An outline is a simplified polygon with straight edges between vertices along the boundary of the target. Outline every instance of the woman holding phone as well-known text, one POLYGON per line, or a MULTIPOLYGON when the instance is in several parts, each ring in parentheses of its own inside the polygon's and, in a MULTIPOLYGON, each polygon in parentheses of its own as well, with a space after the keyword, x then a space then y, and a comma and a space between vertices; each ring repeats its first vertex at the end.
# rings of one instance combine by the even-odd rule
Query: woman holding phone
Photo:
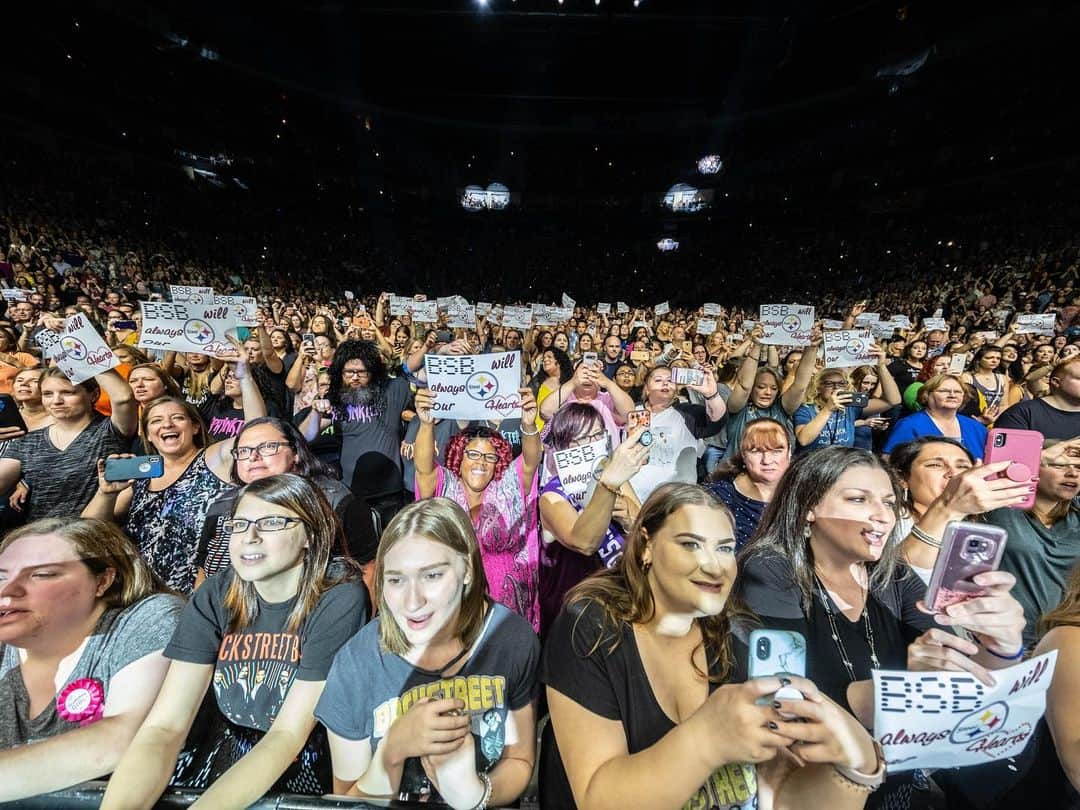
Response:
POLYGON ((762 678, 744 682, 747 651, 732 626, 743 623, 747 615, 731 597, 736 575, 734 527, 728 510, 709 492, 691 484, 665 484, 648 498, 630 535, 620 565, 587 579, 571 592, 545 646, 541 678, 546 685, 551 721, 544 733, 540 773, 541 805, 546 810, 598 807, 757 807, 761 797, 771 796, 775 807, 860 808, 884 774, 884 763, 867 731, 849 714, 804 678, 762 678), (804 699, 759 702, 783 685, 794 685, 804 699))
POLYGON ((489 597, 481 551, 469 515, 452 500, 437 498, 406 505, 385 529, 376 559, 375 588, 379 608, 377 617, 344 645, 336 656, 314 715, 328 728, 336 794, 446 803, 456 810, 510 805, 522 794, 533 771, 536 743, 536 674, 540 646, 528 622, 489 597))
POLYGON ((242 491, 231 520, 231 570, 209 580, 185 607, 175 633, 164 653, 171 663, 159 696, 109 782, 101 807, 106 810, 152 807, 172 777, 183 746, 208 689, 213 685, 214 699, 206 728, 198 729, 184 755, 176 781, 187 787, 206 788, 193 807, 239 808, 251 805, 270 790, 320 795, 332 789, 325 737, 317 728, 314 712, 335 652, 365 623, 371 606, 358 572, 346 563, 329 566, 338 531, 333 511, 316 487, 296 475, 281 475, 248 484, 242 491))

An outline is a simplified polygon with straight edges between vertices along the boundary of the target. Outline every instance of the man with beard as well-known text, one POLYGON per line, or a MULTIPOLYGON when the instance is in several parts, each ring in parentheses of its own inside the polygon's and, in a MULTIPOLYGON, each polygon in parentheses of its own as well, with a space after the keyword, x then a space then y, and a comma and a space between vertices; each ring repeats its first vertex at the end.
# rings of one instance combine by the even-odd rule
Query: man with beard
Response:
POLYGON ((356 495, 364 497, 381 513, 385 524, 402 505, 402 463, 400 448, 404 433, 401 415, 411 396, 409 384, 403 377, 389 378, 385 363, 377 345, 372 341, 348 340, 338 347, 329 370, 330 384, 327 399, 342 442, 341 455, 342 479, 356 495))

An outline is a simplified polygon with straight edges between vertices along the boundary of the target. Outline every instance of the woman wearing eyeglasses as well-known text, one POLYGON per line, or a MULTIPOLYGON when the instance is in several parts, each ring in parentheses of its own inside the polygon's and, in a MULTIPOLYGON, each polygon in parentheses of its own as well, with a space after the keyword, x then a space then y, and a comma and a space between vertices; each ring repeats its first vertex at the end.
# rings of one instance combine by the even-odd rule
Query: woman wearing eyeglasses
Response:
POLYGON ((315 485, 296 475, 280 475, 254 482, 243 488, 230 522, 230 572, 211 579, 197 591, 181 615, 179 625, 163 655, 171 660, 162 690, 111 779, 101 807, 112 810, 152 806, 177 771, 172 783, 205 789, 195 808, 245 808, 269 791, 322 795, 333 789, 325 732, 317 723, 313 714, 336 651, 366 622, 371 608, 366 589, 349 563, 340 573, 329 565, 338 530, 332 509, 315 485), (180 758, 181 749, 211 683, 216 709, 180 758))
POLYGON ((1037 641, 1036 624, 1040 616, 1055 607, 1060 600, 1070 571, 1080 555, 1080 436, 1066 441, 1047 440, 1043 450, 1034 507, 1025 511, 1001 507, 985 514, 985 522, 1007 529, 1009 536, 1000 568, 1013 574, 1017 579, 1014 594, 1023 607, 1026 620, 1024 635, 1025 647, 1037 641))
POLYGON ((900 419, 890 433, 883 448, 885 458, 899 445, 927 435, 942 436, 959 440, 975 459, 982 460, 987 430, 978 420, 959 413, 964 404, 966 393, 960 377, 953 374, 940 374, 926 382, 918 392, 917 401, 923 410, 900 419))
POLYGON ((537 404, 531 389, 519 389, 522 409, 521 422, 522 454, 512 460, 510 444, 497 432, 484 427, 470 427, 452 438, 448 446, 445 465, 436 464, 433 407, 436 394, 425 388, 416 393, 415 408, 420 425, 414 446, 417 498, 446 497, 458 503, 470 515, 480 546, 491 597, 528 619, 535 630, 539 631, 539 544, 537 526, 537 472, 543 453, 539 430, 536 426, 537 404))
MULTIPOLYGON (((333 477, 331 469, 317 458, 297 428, 285 421, 274 417, 262 417, 247 422, 236 439, 231 451, 232 463, 228 478, 231 483, 241 485, 284 473, 300 475, 318 487, 329 503, 342 524, 349 550, 360 563, 373 559, 378 540, 371 516, 371 508, 364 499, 354 495, 341 481, 333 477)), ((197 557, 200 568, 197 587, 206 576, 211 576, 229 566, 229 535, 225 527, 235 505, 239 490, 231 489, 221 494, 210 507, 206 515, 197 557)))

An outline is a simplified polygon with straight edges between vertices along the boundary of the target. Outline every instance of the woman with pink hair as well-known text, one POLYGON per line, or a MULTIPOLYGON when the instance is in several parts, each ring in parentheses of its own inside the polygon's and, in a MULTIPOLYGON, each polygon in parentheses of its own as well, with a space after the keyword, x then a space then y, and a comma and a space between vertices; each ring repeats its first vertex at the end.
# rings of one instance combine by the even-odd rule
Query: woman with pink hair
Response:
POLYGON ((436 394, 425 388, 416 393, 415 408, 420 424, 414 447, 417 498, 446 497, 455 501, 469 514, 476 532, 492 599, 505 605, 530 621, 537 632, 540 624, 539 595, 539 540, 537 520, 537 472, 543 453, 536 420, 537 406, 532 390, 525 388, 519 390, 522 407, 521 424, 522 454, 513 460, 509 443, 497 432, 483 427, 471 427, 453 437, 448 445, 445 465, 436 464, 433 407, 436 394))

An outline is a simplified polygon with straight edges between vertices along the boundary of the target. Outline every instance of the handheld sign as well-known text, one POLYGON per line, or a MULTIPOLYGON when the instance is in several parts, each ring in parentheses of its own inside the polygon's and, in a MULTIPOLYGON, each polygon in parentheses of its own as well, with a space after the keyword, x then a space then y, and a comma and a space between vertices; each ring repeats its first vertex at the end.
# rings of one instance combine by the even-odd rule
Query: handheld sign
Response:
POLYGON ((968 766, 1016 756, 1026 747, 1045 711, 1046 693, 1052 681, 1057 655, 1055 651, 1007 668, 994 671, 996 687, 987 687, 968 673, 872 670, 875 701, 874 734, 884 749, 887 768, 890 773, 921 768, 944 768, 968 766))
POLYGON ((433 416, 440 419, 481 420, 515 418, 521 415, 521 402, 518 390, 521 380, 521 352, 502 353, 471 355, 425 355, 425 362, 429 389, 437 394, 433 407, 433 416))
POLYGON ((502 320, 502 326, 511 327, 517 329, 530 329, 532 326, 532 308, 527 306, 526 307, 512 306, 509 305, 504 308, 502 320))
POLYGON ((945 319, 936 315, 935 317, 923 319, 923 328, 927 330, 938 330, 945 331, 947 327, 945 319))
POLYGON ((861 326, 870 324, 880 320, 880 313, 870 312, 864 312, 856 316, 854 323, 861 326))
POLYGON ((611 303, 598 303, 596 308, 597 314, 609 314, 611 311, 611 303))
POLYGON ((212 287, 181 285, 169 285, 171 298, 174 303, 187 302, 199 305, 211 302, 214 295, 212 287))
POLYGON ((844 321, 832 319, 824 319, 822 322, 822 330, 840 330, 844 329, 844 321))
POLYGON ((464 328, 473 329, 476 325, 476 317, 475 308, 470 305, 462 305, 455 301, 449 306, 447 311, 449 316, 448 325, 454 328, 464 328))
POLYGON ((670 311, 669 302, 665 301, 654 306, 654 315, 658 317, 668 313, 670 311))
POLYGON ((2 295, 3 299, 12 302, 23 302, 28 300, 27 291, 20 288, 11 288, 5 287, 0 290, 0 295, 2 295))
POLYGON ((237 325, 247 327, 258 327, 258 306, 255 298, 246 296, 232 296, 212 295, 212 303, 216 306, 227 306, 233 308, 237 321, 237 325))
POLYGON ((703 306, 703 315, 707 316, 716 317, 721 314, 721 309, 719 304, 715 303, 705 303, 703 306))
POLYGON ((489 302, 478 301, 475 306, 475 309, 477 316, 485 316, 491 313, 492 309, 492 304, 489 302))
POLYGON ((630 313, 629 307, 625 302, 619 301, 616 304, 616 309, 617 313, 622 314, 630 313))
POLYGON ((564 491, 573 505, 580 506, 584 501, 587 494, 593 487, 595 471, 600 462, 608 456, 610 440, 608 436, 589 444, 553 452, 555 466, 564 491))
POLYGON ((910 330, 912 326, 910 319, 907 315, 892 315, 891 322, 896 329, 905 330, 910 330))
POLYGON ((576 306, 576 301, 563 291, 561 301, 563 308, 568 308, 572 310, 576 306))
POLYGON ((226 337, 226 332, 238 326, 235 311, 228 306, 198 305, 188 302, 160 302, 140 301, 143 323, 138 344, 139 348, 146 348, 205 354, 214 357, 224 358, 234 356, 235 350, 226 337))
POLYGON ((437 301, 422 302, 410 301, 404 310, 411 313, 412 317, 415 321, 425 323, 436 323, 438 320, 437 301))
POLYGON ((1017 334, 1032 334, 1053 336, 1055 333, 1055 324, 1056 316, 1052 313, 1047 314, 1022 314, 1017 317, 1015 330, 1017 334))
POLYGON ((859 330, 854 329, 834 331, 824 333, 824 360, 826 368, 841 368, 875 364, 878 360, 869 352, 875 345, 871 331, 865 329, 859 330))
POLYGON ((814 321, 814 306, 791 304, 762 304, 759 308, 759 321, 764 331, 761 342, 770 345, 803 346, 809 345, 814 321))
POLYGON ((947 373, 952 374, 962 374, 965 370, 967 362, 967 356, 964 352, 957 354, 952 354, 950 358, 950 362, 947 373))
POLYGON ((717 320, 702 318, 697 321, 696 330, 696 334, 701 335, 710 335, 717 330, 717 320))
POLYGON ((120 364, 118 359, 82 312, 65 319, 62 332, 57 333, 47 329, 41 330, 35 338, 47 358, 52 360, 72 383, 78 384, 120 364))

